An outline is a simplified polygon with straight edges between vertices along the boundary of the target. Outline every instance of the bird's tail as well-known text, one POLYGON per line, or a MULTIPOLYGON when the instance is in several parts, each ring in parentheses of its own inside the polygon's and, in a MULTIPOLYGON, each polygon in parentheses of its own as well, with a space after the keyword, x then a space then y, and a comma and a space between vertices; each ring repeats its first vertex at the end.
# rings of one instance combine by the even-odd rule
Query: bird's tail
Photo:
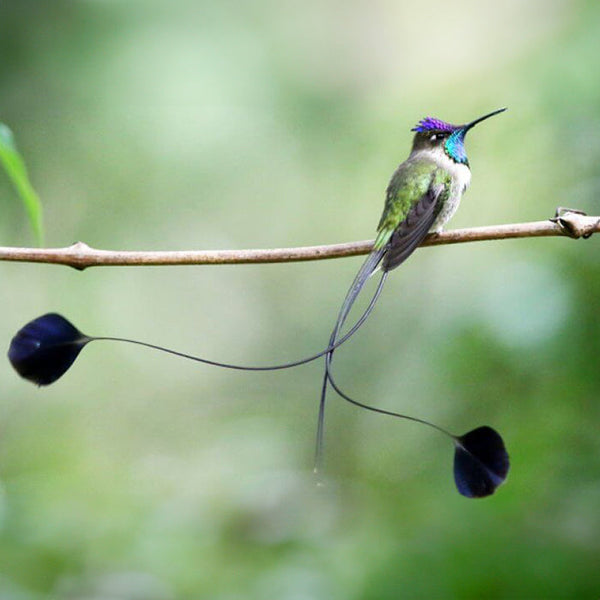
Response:
MULTIPOLYGON (((371 252, 355 277, 348 291, 341 307, 333 330, 328 345, 332 350, 326 354, 326 363, 319 407, 315 461, 315 473, 320 470, 323 450, 325 405, 328 382, 328 371, 334 351, 333 347, 336 343, 341 330, 351 310, 353 305, 365 284, 378 267, 387 249, 386 247, 371 252)), ((362 323, 373 309, 388 274, 384 272, 372 301, 361 319, 362 323)))
POLYGON ((355 277, 352 284, 347 293, 345 299, 339 312, 338 317, 332 335, 333 343, 335 343, 340 330, 344 323, 355 301, 365 284, 377 268, 383 257, 387 249, 385 247, 381 249, 372 251, 368 256, 361 268, 355 277))

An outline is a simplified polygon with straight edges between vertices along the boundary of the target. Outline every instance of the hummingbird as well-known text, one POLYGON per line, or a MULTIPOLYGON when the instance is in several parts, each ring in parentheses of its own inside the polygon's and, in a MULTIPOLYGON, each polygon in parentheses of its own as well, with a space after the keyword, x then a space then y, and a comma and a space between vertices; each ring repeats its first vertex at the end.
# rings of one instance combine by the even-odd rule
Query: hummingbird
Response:
POLYGON ((215 361, 129 338, 88 336, 59 314, 49 313, 35 319, 20 329, 11 341, 8 357, 15 370, 23 377, 40 386, 52 384, 70 368, 83 348, 93 341, 124 342, 156 350, 217 367, 249 371, 270 371, 295 367, 325 356, 325 369, 319 407, 315 464, 315 472, 319 471, 322 459, 326 394, 330 384, 338 395, 350 403, 363 409, 428 425, 450 437, 455 443, 455 481, 459 492, 466 497, 483 497, 491 494, 505 480, 509 467, 509 460, 501 436, 494 430, 486 425, 461 436, 454 435, 437 425, 418 418, 381 409, 356 401, 343 392, 333 378, 331 366, 334 351, 357 331, 372 312, 390 271, 401 265, 418 247, 429 232, 439 232, 455 213, 472 176, 464 144, 466 134, 477 124, 506 110, 501 108, 463 125, 454 125, 432 117, 423 118, 411 131, 415 133, 409 158, 397 167, 386 190, 384 209, 378 225, 373 247, 353 281, 345 297, 326 348, 316 354, 291 362, 266 366, 245 366, 215 361), (371 276, 380 269, 382 275, 370 303, 346 334, 340 333, 356 299, 371 276))
POLYGON ((382 276, 372 301, 360 320, 364 321, 373 308, 389 272, 402 264, 414 251, 430 232, 439 233, 458 209, 462 195, 470 184, 471 174, 469 162, 465 148, 465 136, 475 125, 506 110, 501 108, 462 125, 455 125, 430 116, 420 120, 412 130, 414 134, 412 148, 408 158, 398 166, 393 174, 386 190, 384 209, 378 225, 373 248, 357 274, 344 300, 329 341, 329 349, 325 355, 325 373, 322 386, 318 420, 315 471, 319 470, 323 447, 325 402, 328 384, 332 383, 330 371, 333 354, 338 345, 339 333, 355 301, 365 284, 378 268, 382 271, 382 276))

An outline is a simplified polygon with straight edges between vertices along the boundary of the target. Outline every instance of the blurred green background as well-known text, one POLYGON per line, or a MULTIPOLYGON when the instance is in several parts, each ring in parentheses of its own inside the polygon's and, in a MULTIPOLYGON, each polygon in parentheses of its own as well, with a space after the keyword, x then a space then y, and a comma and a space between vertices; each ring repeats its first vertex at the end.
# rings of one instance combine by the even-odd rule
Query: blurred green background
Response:
MULTIPOLYGON (((96 344, 86 349, 71 372, 49 389, 35 389, 0 361, 0 600, 169 600, 179 599, 382 600, 401 598, 598 598, 600 594, 600 368, 600 243, 555 238, 421 249, 392 276, 369 324, 335 356, 338 381, 358 399, 431 420, 460 434, 486 423, 502 432, 513 460, 508 482, 491 498, 474 502, 457 495, 451 477, 452 447, 446 438, 422 427, 359 411, 332 396, 328 409, 325 486, 316 489, 311 471, 321 362, 286 372, 245 374, 204 367, 132 347, 96 344)), ((461 123, 504 105, 510 110, 472 132, 467 143, 474 180, 451 227, 545 219, 561 204, 600 213, 600 4, 593 1, 422 2, 410 1, 206 2, 74 1, 4 1, 0 6, 0 119, 12 128, 45 208, 47 245, 64 246, 78 240, 111 249, 202 249, 291 246, 372 238, 389 176, 410 150, 411 127, 426 114, 461 123)), ((53 266, 0 263, 0 339, 5 347, 23 323, 50 310, 63 313, 89 334, 130 336, 225 361, 262 365, 301 357, 323 347, 344 294, 362 258, 313 263, 257 266, 70 270, 53 266)), ((25 246, 34 243, 22 208, 4 174, 0 178, 0 244, 25 246)))

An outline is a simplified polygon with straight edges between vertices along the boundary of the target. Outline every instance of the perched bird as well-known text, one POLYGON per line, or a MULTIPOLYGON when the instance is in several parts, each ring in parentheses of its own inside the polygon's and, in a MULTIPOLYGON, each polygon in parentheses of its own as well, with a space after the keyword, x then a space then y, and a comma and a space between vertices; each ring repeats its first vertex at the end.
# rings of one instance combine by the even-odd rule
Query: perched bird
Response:
POLYGON ((482 497, 490 495, 506 478, 509 468, 509 458, 500 435, 490 427, 480 427, 461 436, 457 436, 425 420, 377 408, 354 400, 339 388, 331 373, 331 363, 334 351, 360 328, 373 309, 389 272, 403 263, 419 245, 429 232, 439 232, 457 210, 462 195, 470 182, 471 174, 464 145, 466 133, 479 122, 507 110, 502 108, 464 125, 453 125, 432 117, 421 120, 413 130, 415 134, 410 156, 395 170, 387 189, 384 210, 379 223, 373 248, 353 281, 340 310, 327 348, 316 354, 288 363, 266 366, 244 366, 210 360, 133 339, 89 336, 81 332, 61 315, 50 312, 24 325, 12 339, 8 353, 9 361, 20 375, 38 385, 45 386, 55 382, 70 368, 84 347, 94 341, 124 342, 157 350, 210 365, 237 370, 268 371, 295 367, 325 356, 325 370, 319 408, 315 470, 318 471, 322 457, 326 393, 329 385, 345 400, 364 409, 420 423, 434 428, 451 438, 455 445, 454 477, 458 491, 466 497, 482 497), (371 275, 379 268, 383 274, 367 308, 347 333, 341 335, 341 330, 358 295, 371 275))
MULTIPOLYGON (((388 272, 402 264, 420 244, 429 232, 440 232, 458 208, 462 195, 470 183, 471 173, 464 144, 467 132, 479 123, 506 110, 501 108, 463 125, 454 125, 432 117, 424 118, 412 129, 415 133, 411 152, 407 160, 400 164, 392 176, 386 192, 385 205, 378 227, 373 249, 357 274, 345 298, 329 341, 329 350, 326 354, 326 362, 319 409, 315 471, 319 468, 323 446, 325 401, 330 375, 331 360, 339 338, 340 331, 360 291, 376 269, 380 268, 383 274, 376 292, 378 297, 388 272)), ((371 312, 374 301, 366 311, 371 312)))

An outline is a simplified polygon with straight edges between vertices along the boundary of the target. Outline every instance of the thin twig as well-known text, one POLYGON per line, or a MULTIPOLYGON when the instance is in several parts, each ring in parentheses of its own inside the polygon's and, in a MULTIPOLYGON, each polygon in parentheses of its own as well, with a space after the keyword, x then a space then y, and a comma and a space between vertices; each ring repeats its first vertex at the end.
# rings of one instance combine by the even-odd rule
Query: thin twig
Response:
MULTIPOLYGON (((82 242, 63 248, 34 248, 0 247, 0 261, 58 264, 72 267, 81 270, 94 266, 148 266, 249 264, 320 260, 368 254, 372 247, 372 240, 338 244, 289 248, 203 251, 115 251, 95 249, 82 242)), ((566 236, 574 238, 587 237, 600 231, 600 217, 583 215, 575 211, 567 211, 552 220, 452 230, 427 236, 421 246, 431 246, 479 241, 532 237, 566 236)))

